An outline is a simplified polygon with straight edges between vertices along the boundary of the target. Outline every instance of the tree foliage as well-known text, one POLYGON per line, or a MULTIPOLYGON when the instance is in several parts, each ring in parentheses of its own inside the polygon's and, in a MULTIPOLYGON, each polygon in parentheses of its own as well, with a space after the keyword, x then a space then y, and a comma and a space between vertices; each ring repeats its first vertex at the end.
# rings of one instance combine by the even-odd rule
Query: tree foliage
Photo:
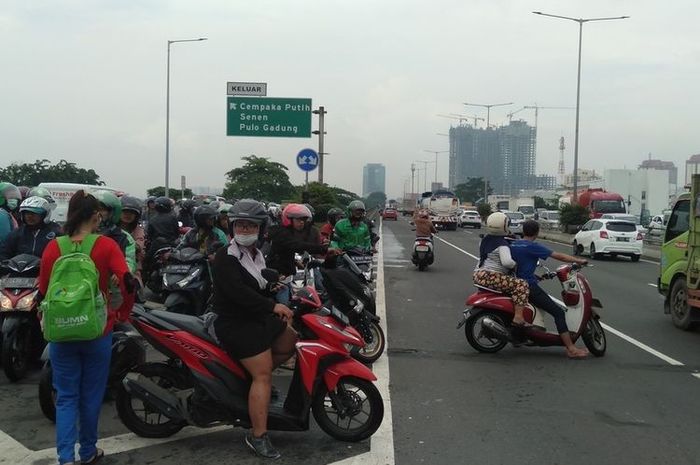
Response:
POLYGON ((482 221, 485 221, 492 212, 492 208, 490 204, 486 203, 481 203, 477 205, 477 210, 479 214, 482 219, 482 221))
MULTIPOLYGON (((456 196, 463 202, 475 203, 479 199, 483 198, 484 188, 484 179, 481 177, 474 177, 472 178, 468 178, 467 182, 459 184, 453 190, 456 196)), ((493 193, 493 188, 488 185, 488 194, 493 193)))
POLYGON ((386 203, 387 197, 384 192, 374 192, 370 193, 364 201, 366 210, 377 209, 383 209, 386 203))
POLYGON ((232 170, 226 173, 227 181, 223 196, 227 198, 251 198, 262 201, 280 202, 294 197, 295 189, 289 180, 287 172, 288 168, 283 164, 271 161, 267 158, 251 155, 241 158, 246 162, 244 166, 232 170))
MULTIPOLYGON (((193 197, 193 193, 191 189, 187 188, 184 191, 184 197, 181 189, 177 189, 169 188, 169 197, 175 199, 180 199, 185 198, 189 199, 193 197)), ((165 196, 165 186, 158 186, 147 190, 147 196, 153 196, 158 197, 165 196)))
POLYGON ((13 183, 18 186, 36 186, 43 182, 59 182, 98 185, 104 185, 104 182, 100 180, 100 176, 92 169, 79 168, 76 164, 62 159, 57 163, 52 165, 50 160, 44 159, 29 163, 14 163, 4 168, 0 168, 0 180, 13 183))
POLYGON ((590 219, 590 211, 586 207, 576 204, 563 204, 560 210, 560 217, 559 221, 562 227, 567 229, 571 226, 577 226, 585 224, 590 219))
MULTIPOLYGON (((315 212, 314 219, 317 221, 325 221, 327 212, 331 208, 336 207, 345 210, 351 201, 361 198, 353 193, 337 187, 330 186, 316 182, 311 182, 308 187, 308 203, 313 207, 315 212)), ((296 202, 304 202, 304 195, 305 185, 297 186, 297 194, 295 198, 290 200, 296 202)))
POLYGON ((534 205, 535 209, 542 208, 549 210, 558 210, 558 199, 553 199, 547 200, 538 196, 534 196, 534 205))

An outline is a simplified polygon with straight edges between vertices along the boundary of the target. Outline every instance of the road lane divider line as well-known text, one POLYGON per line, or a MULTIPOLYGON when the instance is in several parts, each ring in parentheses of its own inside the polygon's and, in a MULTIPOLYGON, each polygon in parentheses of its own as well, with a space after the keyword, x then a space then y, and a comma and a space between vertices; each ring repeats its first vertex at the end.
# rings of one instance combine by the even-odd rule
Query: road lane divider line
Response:
MULTIPOLYGON (((8 434, 0 430, 0 449, 2 452, 2 459, 0 459, 0 463, 27 463, 28 458, 32 455, 32 451, 27 448, 21 443, 8 434)), ((54 449, 54 454, 53 458, 55 458, 55 449, 54 449)))
MULTIPOLYGON (((335 462, 329 465, 395 465, 393 433, 393 423, 390 390, 388 327, 386 311, 386 298, 384 276, 384 266, 383 249, 384 233, 382 233, 377 249, 376 302, 376 312, 380 319, 380 324, 385 333, 386 343, 384 354, 372 365, 372 370, 378 379, 375 383, 382 396, 384 403, 384 417, 379 428, 370 439, 370 451, 362 454, 335 462)), ((380 218, 380 232, 384 224, 380 218)))
MULTIPOLYGON (((606 330, 633 345, 662 360, 673 366, 685 366, 683 363, 656 350, 632 337, 625 334, 602 322, 600 323, 606 330)), ((437 236, 436 236, 440 241, 473 258, 478 260, 478 257, 443 239, 437 236)), ((551 298, 560 305, 565 306, 563 302, 553 297, 551 298)))
POLYGON ((700 379, 700 373, 692 373, 692 376, 697 378, 700 379))
POLYGON ((658 288, 658 285, 653 283, 648 283, 648 285, 654 287, 654 288, 658 288))

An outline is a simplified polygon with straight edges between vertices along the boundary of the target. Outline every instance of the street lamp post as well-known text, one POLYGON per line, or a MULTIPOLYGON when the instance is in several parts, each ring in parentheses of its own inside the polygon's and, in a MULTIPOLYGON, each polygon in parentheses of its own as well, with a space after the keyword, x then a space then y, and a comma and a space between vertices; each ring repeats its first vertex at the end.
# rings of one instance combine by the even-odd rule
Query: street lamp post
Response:
POLYGON ((548 14, 537 11, 532 12, 538 15, 573 21, 579 24, 578 62, 577 79, 576 104, 575 136, 574 155, 573 190, 572 201, 576 204, 578 193, 578 159, 579 137, 579 120, 580 98, 581 65, 582 45, 582 30, 583 24, 587 22, 621 20, 629 18, 630 16, 609 17, 595 18, 577 18, 548 14))
POLYGON ((171 44, 182 42, 195 42, 208 40, 206 38, 197 38, 193 39, 167 40, 167 67, 166 90, 166 143, 165 166, 165 196, 169 197, 169 126, 170 104, 170 56, 171 44))
POLYGON ((425 149, 424 148, 424 152, 431 153, 435 154, 435 177, 434 182, 437 183, 438 181, 438 154, 445 153, 449 153, 449 150, 437 151, 425 149))
POLYGON ((424 174, 424 192, 428 191, 427 190, 427 177, 428 179, 427 170, 427 164, 431 163, 435 163, 435 161, 415 160, 414 159, 415 162, 422 163, 424 164, 424 168, 422 169, 425 173, 424 174))
MULTIPOLYGON (((513 102, 493 104, 482 104, 464 102, 464 106, 475 106, 487 108, 486 130, 490 129, 490 111, 491 107, 512 105, 513 102)), ((488 191, 488 163, 485 163, 484 168, 484 203, 488 202, 487 201, 488 191)))

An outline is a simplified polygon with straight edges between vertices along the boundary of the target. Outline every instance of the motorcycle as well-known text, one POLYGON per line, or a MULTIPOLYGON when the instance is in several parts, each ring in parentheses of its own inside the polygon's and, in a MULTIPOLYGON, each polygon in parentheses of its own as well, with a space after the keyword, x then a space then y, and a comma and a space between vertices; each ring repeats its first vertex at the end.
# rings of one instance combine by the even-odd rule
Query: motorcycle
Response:
POLYGON ((345 267, 362 278, 365 283, 370 284, 374 282, 373 267, 373 257, 371 253, 361 248, 352 248, 339 256, 341 266, 345 267))
MULTIPOLYGON (((466 339, 473 348, 482 353, 495 353, 502 349, 510 342, 516 345, 524 344, 531 346, 560 346, 564 344, 554 326, 552 317, 545 312, 529 304, 523 311, 525 320, 534 326, 518 327, 511 324, 514 314, 513 303, 511 299, 492 289, 476 286, 478 291, 468 297, 462 319, 457 326, 457 330, 464 326, 466 339)), ((567 324, 571 331, 572 342, 582 338, 586 347, 593 355, 600 357, 604 355, 607 347, 605 334, 596 308, 602 308, 601 302, 593 296, 588 280, 580 272, 582 265, 576 264, 566 264, 558 267, 555 273, 547 270, 539 279, 558 279, 562 286, 562 299, 567 308, 566 315, 567 324)))
MULTIPOLYGON (((132 313, 132 324, 156 350, 168 356, 168 362, 145 363, 126 375, 116 398, 117 415, 128 429, 142 437, 170 437, 187 425, 208 427, 223 423, 248 428, 252 426, 248 414, 248 395, 251 379, 239 361, 230 358, 208 331, 202 318, 155 310, 148 312, 137 306, 132 313)), ((336 439, 354 442, 368 438, 377 430, 383 419, 383 399, 373 383, 376 379, 371 370, 350 356, 348 347, 361 347, 364 341, 356 330, 343 322, 344 315, 333 309, 325 309, 317 313, 295 313, 295 324, 302 329, 296 348, 297 361, 287 394, 272 401, 268 414, 268 429, 284 431, 304 431, 309 429, 310 412, 322 430, 336 439)), ((319 300, 315 291, 308 289, 300 299, 312 300, 315 307, 319 300)))
POLYGON ((162 299, 163 287, 163 270, 167 264, 168 260, 173 249, 170 245, 156 250, 151 257, 146 260, 147 266, 145 264, 143 273, 146 278, 146 285, 148 289, 162 299))
MULTIPOLYGON (((376 361, 383 353, 386 345, 386 338, 384 332, 379 323, 380 319, 376 314, 376 306, 373 293, 370 288, 345 268, 325 268, 322 262, 312 259, 306 252, 300 262, 304 268, 296 274, 292 286, 295 295, 306 288, 314 286, 314 274, 320 272, 323 279, 325 297, 324 302, 327 307, 334 307, 340 310, 349 320, 349 324, 357 330, 363 337, 365 344, 362 348, 358 348, 351 351, 352 356, 364 364, 370 364, 376 361)), ((322 306, 321 300, 318 305, 304 310, 309 311, 319 310, 322 306)), ((299 305, 298 299, 292 298, 292 306, 299 305)), ((310 305, 308 300, 302 301, 305 305, 310 305)))
POLYGON ((170 250, 166 264, 162 269, 162 293, 166 295, 164 305, 170 311, 177 313, 200 315, 204 313, 211 296, 211 280, 209 264, 206 256, 197 250, 192 248, 170 250))
POLYGON ((10 381, 15 382, 25 377, 30 364, 38 359, 45 344, 37 313, 38 278, 40 263, 40 258, 30 254, 21 254, 2 262, 0 267, 9 272, 0 282, 0 310, 3 316, 2 325, 2 353, 0 358, 5 374, 10 381))
POLYGON ((434 254, 433 249, 434 247, 432 237, 417 237, 414 242, 412 257, 412 263, 417 266, 419 271, 425 271, 434 261, 434 254))
MULTIPOLYGON (((136 367, 144 364, 146 357, 146 347, 142 337, 128 324, 117 322, 114 326, 112 336, 112 344, 110 368, 105 398, 113 397, 123 378, 127 373, 136 367)), ((56 409, 55 405, 56 393, 52 383, 53 372, 48 354, 48 345, 42 355, 42 360, 45 362, 41 372, 38 388, 38 397, 41 410, 45 417, 55 423, 56 419, 56 409)))

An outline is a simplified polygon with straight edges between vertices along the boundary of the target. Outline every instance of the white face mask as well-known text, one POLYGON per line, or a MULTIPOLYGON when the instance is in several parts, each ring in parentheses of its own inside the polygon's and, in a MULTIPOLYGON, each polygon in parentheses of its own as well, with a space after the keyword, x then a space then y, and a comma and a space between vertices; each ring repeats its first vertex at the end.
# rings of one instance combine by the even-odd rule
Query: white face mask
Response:
POLYGON ((234 237, 235 242, 240 245, 246 247, 250 246, 256 243, 259 234, 255 233, 253 234, 236 234, 234 237))

